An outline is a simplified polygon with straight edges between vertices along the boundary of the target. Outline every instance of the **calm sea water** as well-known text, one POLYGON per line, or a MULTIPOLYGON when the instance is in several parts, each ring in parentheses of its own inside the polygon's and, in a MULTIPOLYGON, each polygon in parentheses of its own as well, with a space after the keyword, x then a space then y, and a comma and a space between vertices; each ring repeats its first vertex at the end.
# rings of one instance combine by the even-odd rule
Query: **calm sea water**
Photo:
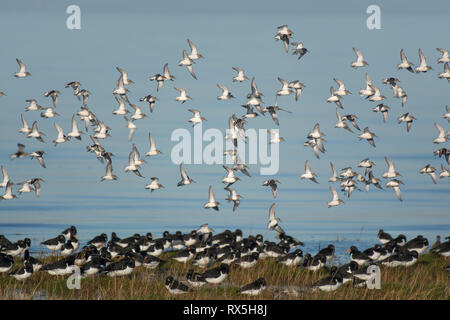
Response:
MULTIPOLYGON (((45 178, 39 200, 32 194, 23 194, 15 201, 0 201, 0 232, 15 240, 28 236, 33 239, 33 250, 39 251, 38 243, 56 235, 70 225, 77 225, 82 242, 100 233, 116 231, 121 237, 150 231, 157 235, 166 230, 187 232, 207 222, 218 231, 240 228, 246 235, 260 233, 270 240, 275 240, 275 233, 266 230, 268 209, 274 201, 283 229, 306 243, 306 250, 313 252, 329 243, 335 243, 339 255, 353 243, 365 248, 377 243, 376 234, 380 227, 393 234, 404 233, 409 239, 420 233, 433 241, 437 234, 450 234, 449 181, 440 179, 435 186, 429 177, 419 174, 419 169, 429 163, 439 169, 443 160, 432 155, 438 147, 431 142, 437 136, 434 121, 449 129, 442 116, 450 98, 449 83, 436 77, 443 67, 435 62, 440 54, 435 47, 450 48, 441 30, 450 30, 450 23, 445 14, 450 11, 450 2, 435 7, 418 1, 398 1, 381 5, 382 30, 366 29, 366 8, 373 1, 349 1, 342 5, 329 1, 313 4, 287 3, 287 10, 267 1, 259 1, 258 6, 233 0, 224 8, 208 1, 171 5, 141 1, 125 6, 120 1, 78 1, 82 15, 81 30, 67 30, 66 23, 68 2, 18 1, 4 4, 0 16, 0 28, 13 31, 3 34, 0 55, 0 90, 8 94, 0 98, 0 164, 6 167, 12 180, 18 182, 34 177, 45 178), (287 141, 280 145, 280 171, 274 177, 281 181, 278 197, 273 200, 269 189, 260 186, 268 177, 259 175, 259 165, 250 165, 251 178, 245 177, 233 186, 243 198, 236 213, 224 199, 227 193, 220 179, 226 174, 221 165, 184 165, 188 173, 197 183, 181 188, 175 186, 180 179, 178 168, 171 160, 171 132, 180 127, 191 131, 188 108, 198 108, 207 119, 203 128, 227 129, 227 118, 233 113, 240 115, 246 111, 240 107, 250 89, 250 82, 232 83, 233 66, 242 67, 249 77, 256 77, 258 88, 265 94, 264 105, 272 104, 280 84, 277 79, 298 80, 307 85, 298 103, 292 96, 279 98, 279 105, 293 113, 280 113, 280 133, 287 141), (55 147, 50 141, 56 137, 55 122, 69 131, 72 116, 82 105, 63 84, 76 79, 92 93, 87 104, 98 117, 111 127, 111 138, 100 143, 114 154, 113 167, 120 180, 99 182, 106 168, 84 149, 91 142, 86 135, 82 141, 71 141, 55 147), (327 180, 331 173, 329 162, 333 161, 337 168, 351 166, 355 169, 358 162, 367 157, 376 162, 374 173, 377 178, 386 170, 385 156, 391 157, 402 176, 404 202, 397 201, 392 190, 357 191, 339 207, 328 209, 326 203, 331 197, 327 180), (123 172, 131 147, 124 118, 111 115, 117 105, 111 93, 119 75, 116 66, 124 68, 135 83, 128 87, 130 100, 142 107, 149 117, 136 122, 138 127, 133 140, 142 155, 148 150, 148 132, 152 132, 163 155, 150 159, 141 169, 145 179, 123 172), (367 126, 378 135, 375 148, 342 129, 335 129, 335 106, 325 102, 334 77, 343 81, 353 94, 344 97, 342 114, 352 113, 358 115, 360 128, 367 126), (391 111, 386 125, 372 109, 376 104, 363 99, 357 93, 363 86, 366 71, 385 96, 391 111), (310 52, 299 61, 293 55, 284 53, 282 44, 274 40, 276 27, 286 23, 294 32, 294 39, 303 42, 310 52), (51 89, 61 90, 58 108, 59 118, 41 119, 38 112, 24 112, 26 99, 35 98, 42 106, 51 106, 51 101, 41 95, 51 89), (404 48, 409 60, 418 62, 418 47, 423 50, 433 71, 419 75, 397 70, 400 49, 404 48), (326 153, 318 160, 302 142, 317 121, 326 135, 326 153), (184 49, 188 50, 188 37, 205 57, 193 66, 199 80, 193 80, 186 69, 177 66, 184 49), (40 130, 46 133, 46 145, 18 134, 21 112, 29 124, 37 119, 40 130), (26 144, 26 151, 45 150, 47 169, 41 168, 36 160, 24 159, 9 160, 18 143, 26 144), (398 77, 409 96, 407 104, 402 108, 398 99, 393 99, 391 89, 380 82, 388 76, 398 77), (156 92, 156 83, 148 81, 149 76, 161 72, 166 61, 177 80, 156 92), (203 209, 210 183, 221 206, 219 213, 203 209), (360 48, 370 65, 354 71, 349 65, 355 58, 352 47, 360 48), (398 116, 409 111, 417 118, 410 133, 395 121, 398 116), (306 159, 318 177, 319 185, 299 179, 306 159), (24 60, 32 76, 26 79, 15 79, 12 74, 17 70, 16 57, 24 60), (217 82, 227 86, 236 98, 231 101, 216 101, 219 91, 217 82), (175 101, 176 92, 172 86, 185 88, 193 100, 182 105, 175 101), (147 103, 139 103, 138 99, 148 94, 157 95, 156 111, 150 115, 147 103), (166 188, 151 193, 143 188, 155 175, 166 188)), ((269 116, 249 121, 248 128, 265 129, 275 127, 269 116)))

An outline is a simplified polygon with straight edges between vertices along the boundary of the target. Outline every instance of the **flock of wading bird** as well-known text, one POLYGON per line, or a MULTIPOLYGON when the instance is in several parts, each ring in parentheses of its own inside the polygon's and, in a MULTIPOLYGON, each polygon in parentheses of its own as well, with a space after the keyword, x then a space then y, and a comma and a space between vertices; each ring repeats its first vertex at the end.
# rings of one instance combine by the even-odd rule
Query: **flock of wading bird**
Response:
MULTIPOLYGON (((200 265, 208 265, 211 258, 219 255, 214 251, 229 250, 221 265, 202 274, 188 273, 188 282, 193 286, 223 281, 229 271, 229 264, 236 259, 241 267, 250 266, 265 255, 280 258, 282 263, 297 265, 302 261, 306 268, 321 268, 330 257, 326 254, 302 257, 300 249, 289 253, 290 248, 299 244, 285 233, 279 224, 280 218, 275 217, 275 208, 273 203, 269 210, 268 229, 277 231, 281 240, 279 244, 267 242, 262 245, 262 237, 251 237, 241 240, 238 235, 229 232, 211 236, 201 228, 189 235, 181 235, 180 246, 188 248, 181 251, 174 258, 185 262, 195 257, 200 265), (272 247, 277 253, 272 255, 272 247)), ((169 247, 177 249, 172 242, 173 235, 165 234, 161 241, 154 241, 151 236, 135 236, 123 243, 117 238, 113 237, 105 249, 106 239, 60 261, 42 269, 57 274, 64 274, 74 264, 89 261, 84 274, 101 272, 111 276, 130 273, 138 262, 148 266, 157 266, 162 262, 155 257, 169 247), (108 264, 108 255, 126 257, 117 263, 108 264), (111 251, 112 247, 120 251, 111 251)), ((222 180, 229 194, 225 199, 229 202, 233 201, 233 212, 239 207, 241 196, 231 186, 240 179, 235 173, 240 172, 249 177, 248 167, 240 158, 236 148, 238 143, 245 143, 245 126, 248 120, 269 113, 275 125, 279 126, 278 111, 291 112, 278 106, 278 97, 293 94, 297 102, 301 96, 305 85, 297 80, 289 82, 279 77, 282 88, 276 91, 275 105, 263 107, 263 93, 259 91, 254 76, 251 81, 251 91, 244 106, 246 113, 240 117, 233 114, 228 120, 229 133, 225 139, 232 139, 235 148, 223 153, 233 158, 233 167, 223 166, 227 174, 222 180)), ((87 151, 93 153, 102 164, 106 163, 106 173, 100 180, 117 180, 112 167, 112 153, 105 150, 99 141, 110 137, 111 128, 98 118, 88 106, 90 91, 82 88, 79 81, 70 81, 64 87, 73 89, 73 93, 82 103, 81 110, 72 116, 71 131, 67 133, 55 122, 56 138, 52 141, 55 146, 65 143, 74 138, 81 141, 83 133, 88 135, 93 143, 86 147, 87 151), (84 132, 78 128, 78 118, 84 122, 84 132)), ((370 251, 376 256, 381 249, 384 265, 411 264, 417 260, 417 251, 415 245, 428 246, 427 240, 419 237, 413 240, 413 250, 394 239, 395 245, 382 248, 378 246, 362 253, 353 247, 351 255, 355 260, 344 269, 340 268, 324 281, 334 283, 329 289, 335 289, 346 280, 345 273, 351 273, 368 262, 380 260, 371 258, 370 251), (361 254, 369 258, 360 263, 357 257, 361 254)), ((127 86, 134 84, 126 71, 117 66, 120 76, 112 93, 119 106, 112 113, 117 116, 123 116, 129 130, 128 140, 132 142, 137 122, 147 117, 142 108, 129 100, 127 86), (134 110, 132 114, 128 107, 134 110)), ((357 173, 350 167, 343 168, 339 173, 331 161, 332 176, 327 181, 340 183, 341 190, 349 199, 354 189, 359 190, 356 183, 363 183, 367 193, 371 184, 382 190, 381 179, 376 178, 372 170, 374 162, 367 158, 359 162, 357 166, 365 169, 363 174, 357 173)), ((337 127, 352 132, 356 130, 361 132, 357 137, 375 147, 376 134, 366 127, 361 131, 355 114, 340 115, 339 108, 344 110, 342 98, 350 93, 343 81, 333 78, 339 88, 330 88, 330 97, 325 101, 336 104, 337 127)), ((385 123, 391 108, 382 102, 385 98, 366 72, 365 77, 366 86, 358 92, 369 101, 379 103, 372 111, 381 113, 385 123)), ((51 98, 53 107, 43 107, 34 99, 27 99, 26 111, 41 111, 40 116, 46 120, 60 115, 56 112, 60 91, 55 89, 44 93, 45 97, 51 98)), ((287 53, 293 45, 292 54, 301 59, 308 51, 301 42, 290 42, 294 34, 286 25, 278 27, 275 39, 282 42, 287 53)), ((320 152, 325 154, 324 135, 317 122, 312 131, 308 133, 304 146, 311 147, 315 156, 319 159, 320 152)), ((399 176, 393 161, 386 156, 387 170, 381 176, 387 180, 385 187, 393 189, 398 200, 402 201, 399 176)), ((427 64, 423 51, 419 49, 420 63, 416 66, 407 60, 403 48, 400 52, 401 63, 397 67, 413 73, 425 73, 433 69, 427 64)), ((197 80, 194 70, 195 63, 203 57, 189 39, 190 53, 183 49, 183 58, 177 65, 186 68, 192 77, 197 80)), ((144 179, 139 169, 147 161, 142 159, 134 142, 124 172, 131 172, 144 179)), ((46 168, 44 157, 48 150, 25 151, 25 145, 19 143, 17 151, 11 155, 11 159, 36 158, 42 167, 46 168)), ((18 130, 27 137, 43 143, 45 134, 39 130, 37 120, 30 127, 21 113, 22 127, 18 130)), ((35 177, 19 183, 18 194, 35 192, 36 198, 40 195, 43 178, 35 177)), ((388 77, 381 81, 392 89, 394 97, 401 99, 401 106, 405 106, 408 97, 397 77, 388 77)), ((50 250, 73 250, 76 236, 70 233, 71 237, 65 235, 51 241, 50 250)), ((17 197, 13 192, 14 183, 10 178, 5 167, 1 165, 3 180, 0 185, 5 191, 0 200, 11 200, 17 197)), ((148 79, 157 83, 157 91, 161 90, 165 82, 175 80, 166 62, 162 72, 152 76, 148 79)), ((445 79, 450 83, 449 57, 447 49, 436 48, 442 55, 436 61, 444 66, 443 72, 438 74, 438 78, 445 79)), ((450 151, 443 147, 433 153, 446 161, 442 164, 439 178, 450 178, 450 171, 446 167, 449 163, 450 151)), ((436 144, 446 144, 449 134, 442 126, 434 122, 438 135, 432 142, 436 144)), ((166 286, 174 293, 187 291, 187 287, 168 276, 166 286)), ((356 59, 350 66, 356 69, 368 66, 361 51, 353 47, 356 59)), ((216 200, 213 190, 209 185, 208 200, 203 207, 218 210, 220 203, 216 200)), ((408 112, 398 117, 398 123, 405 123, 407 132, 411 130, 415 117, 408 112)), ((144 156, 153 157, 163 153, 157 149, 154 137, 149 132, 149 150, 144 156)), ((433 183, 437 183, 437 169, 427 163, 419 172, 430 176, 433 183)), ((193 182, 181 163, 179 167, 181 179, 176 186, 187 186, 193 182)), ((187 120, 194 126, 206 120, 197 109, 189 108, 193 116, 187 120)), ((149 112, 154 113, 158 99, 149 93, 138 101, 149 103, 149 112)), ((305 170, 299 177, 318 183, 315 175, 306 159, 305 170)), ((182 104, 192 99, 184 88, 173 87, 180 94, 174 99, 182 104)), ((227 87, 217 84, 222 93, 216 98, 220 101, 235 99, 227 87)), ((249 80, 242 68, 232 67, 237 73, 231 81, 241 83, 249 80)), ((27 78, 31 75, 22 61, 17 59, 20 70, 13 75, 17 78, 27 78)), ((330 186, 332 198, 327 207, 339 206, 343 202, 334 188, 330 186)), ((145 188, 153 192, 163 187, 158 178, 153 176, 145 188)), ((263 182, 263 186, 270 186, 273 197, 277 196, 279 180, 269 179, 263 182)), ((22 278, 29 276, 32 263, 26 263, 15 277, 22 278)), ((25 261, 33 261, 26 249, 31 241, 25 239, 18 250, 25 253, 25 261)), ((268 130, 271 134, 270 143, 279 143, 284 141, 277 130, 268 130)), ((248 288, 263 288, 265 283, 264 279, 259 279, 248 288)), ((447 106, 443 117, 450 123, 450 110, 447 106)), ((8 254, 2 256, 2 263, 12 262, 8 254)), ((8 246, 17 244, 6 243, 5 252, 9 252, 8 246)), ((449 252, 447 242, 443 251, 449 252)), ((260 291, 249 289, 252 294, 260 291)), ((330 246, 329 250, 334 253, 334 248, 330 246)))
MULTIPOLYGON (((278 264, 293 268, 301 268, 314 272, 326 266, 330 275, 305 288, 313 290, 334 291, 344 284, 352 282, 355 287, 365 287, 371 279, 370 267, 375 265, 381 267, 409 267, 417 263, 419 255, 424 253, 429 247, 429 241, 421 235, 408 241, 402 233, 395 238, 380 229, 378 233, 378 239, 380 243, 361 251, 354 245, 349 248, 351 262, 340 266, 332 265, 335 257, 335 248, 332 243, 320 250, 313 256, 309 253, 304 254, 300 247, 304 243, 284 233, 279 233, 279 243, 264 240, 261 234, 244 238, 241 229, 213 234, 214 230, 206 223, 197 229, 187 233, 177 232, 172 234, 165 230, 161 238, 154 238, 151 232, 144 235, 137 234, 121 239, 113 231, 110 240, 104 232, 90 240, 78 252, 79 244, 76 226, 69 227, 56 237, 40 243, 60 257, 57 261, 46 265, 29 254, 31 243, 29 237, 12 244, 5 236, 0 235, 0 273, 6 273, 20 281, 31 278, 35 272, 43 272, 60 277, 72 274, 75 268, 79 268, 81 279, 93 276, 104 276, 113 277, 130 275, 138 267, 149 269, 158 269, 168 261, 158 257, 165 251, 172 251, 172 255, 167 258, 184 264, 185 270, 189 268, 185 276, 185 281, 166 274, 165 285, 171 294, 187 293, 205 285, 217 285, 225 281, 232 270, 252 268, 259 260, 274 259, 278 264), (23 265, 10 272, 15 263, 15 257, 24 256, 23 265)), ((259 278, 236 290, 239 294, 257 295, 270 288, 264 278, 259 278)), ((430 249, 433 254, 443 256, 446 260, 450 255, 450 236, 446 237, 446 242, 441 243, 438 235, 436 241, 430 249)), ((450 271, 450 265, 445 269, 450 271)))

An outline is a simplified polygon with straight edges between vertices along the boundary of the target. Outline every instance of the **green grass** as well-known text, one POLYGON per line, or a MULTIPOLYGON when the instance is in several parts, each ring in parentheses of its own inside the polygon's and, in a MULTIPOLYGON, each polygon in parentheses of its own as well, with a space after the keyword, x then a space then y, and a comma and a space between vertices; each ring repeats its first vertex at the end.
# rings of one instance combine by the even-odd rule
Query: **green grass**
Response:
MULTIPOLYGON (((272 258, 261 260, 252 268, 244 269, 232 264, 228 278, 218 286, 206 285, 186 294, 175 296, 171 295, 165 287, 164 282, 166 276, 171 275, 183 282, 188 269, 193 268, 198 272, 202 272, 207 269, 200 269, 189 264, 185 266, 169 258, 174 253, 164 253, 161 258, 169 261, 158 270, 150 270, 138 266, 130 276, 112 278, 105 276, 92 276, 81 280, 81 289, 68 290, 66 283, 67 278, 58 278, 41 271, 34 274, 28 279, 22 282, 4 274, 0 276, 0 299, 32 299, 41 298, 46 299, 119 300, 128 299, 133 300, 162 299, 166 300, 175 299, 200 299, 215 300, 238 299, 362 299, 367 300, 400 299, 404 300, 415 299, 450 299, 450 289, 449 272, 443 268, 450 263, 443 258, 430 254, 422 255, 414 266, 407 268, 402 267, 392 268, 381 267, 381 290, 371 290, 364 288, 354 288, 351 283, 341 286, 337 291, 328 293, 308 289, 311 285, 320 279, 328 275, 328 270, 324 269, 314 272, 299 268, 280 265, 272 258), (237 290, 242 286, 260 277, 264 277, 269 287, 258 297, 248 297, 240 295, 237 290), (285 287, 301 288, 297 295, 282 293, 280 289, 285 287)), ((44 263, 55 261, 58 257, 49 256, 43 259, 44 263)), ((22 259, 17 259, 15 268, 22 266, 22 259)))

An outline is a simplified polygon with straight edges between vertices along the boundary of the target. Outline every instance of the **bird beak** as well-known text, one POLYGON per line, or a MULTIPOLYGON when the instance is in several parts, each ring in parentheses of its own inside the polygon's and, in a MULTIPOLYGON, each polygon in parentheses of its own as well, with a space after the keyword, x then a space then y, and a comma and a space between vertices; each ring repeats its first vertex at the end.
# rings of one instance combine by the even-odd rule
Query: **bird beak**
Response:
POLYGON ((78 237, 75 235, 73 235, 74 238, 78 240, 78 237))
POLYGON ((344 252, 345 253, 347 253, 351 251, 351 249, 349 249, 344 252))

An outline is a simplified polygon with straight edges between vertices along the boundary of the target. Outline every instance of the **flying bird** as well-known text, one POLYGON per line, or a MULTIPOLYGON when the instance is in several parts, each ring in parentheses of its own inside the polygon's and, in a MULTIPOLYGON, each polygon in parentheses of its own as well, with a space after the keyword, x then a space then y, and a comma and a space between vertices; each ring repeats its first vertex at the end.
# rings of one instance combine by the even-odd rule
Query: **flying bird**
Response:
POLYGON ((442 55, 437 61, 437 63, 446 63, 450 62, 449 51, 445 49, 441 48, 436 48, 436 50, 440 52, 442 55))
POLYGON ((289 42, 292 37, 293 32, 289 29, 287 25, 283 25, 278 27, 277 33, 275 36, 276 41, 280 40, 283 42, 284 48, 287 54, 289 50, 289 42))
POLYGON ((25 147, 25 145, 18 143, 20 144, 17 144, 18 149, 15 153, 10 156, 11 159, 22 158, 23 158, 30 154, 24 151, 25 147))
POLYGON ((32 75, 30 73, 26 71, 26 67, 24 63, 20 60, 17 57, 16 59, 17 63, 18 63, 20 68, 19 72, 14 73, 14 76, 20 78, 24 78, 32 75))
POLYGON ((363 131, 363 133, 358 136, 360 140, 363 139, 367 140, 371 146, 376 147, 373 138, 376 137, 375 133, 369 131, 368 127, 365 127, 363 131))
POLYGON ((14 183, 10 180, 6 183, 5 191, 4 195, 0 196, 0 200, 12 200, 17 197, 12 192, 12 186, 14 183))
POLYGON ((385 157, 385 160, 388 166, 388 170, 384 173, 383 173, 382 177, 385 178, 394 178, 398 176, 402 176, 397 172, 395 170, 395 166, 393 162, 387 157, 385 157))
POLYGON ((178 65, 184 67, 186 67, 193 78, 197 80, 197 78, 195 74, 193 69, 193 65, 194 61, 190 58, 185 50, 183 52, 183 59, 179 61, 178 65))
POLYGON ((155 156, 162 153, 160 150, 156 149, 156 144, 154 139, 151 133, 149 133, 149 139, 150 147, 149 151, 144 155, 149 156, 155 156))
POLYGON ((406 113, 402 115, 398 118, 398 123, 406 122, 407 133, 408 132, 409 132, 411 128, 413 120, 417 119, 416 118, 408 113, 406 113))
POLYGON ((180 92, 180 95, 175 98, 175 100, 180 102, 183 103, 191 99, 191 97, 187 95, 185 89, 181 88, 178 88, 174 87, 174 89, 180 92))
POLYGON ((193 109, 188 109, 188 111, 192 112, 194 116, 189 119, 188 122, 194 123, 193 124, 192 126, 194 126, 198 123, 200 123, 206 120, 204 117, 201 117, 200 112, 199 110, 193 109))
POLYGON ((237 82, 242 82, 249 79, 248 78, 244 73, 244 70, 241 69, 237 67, 233 67, 231 68, 237 72, 237 74, 236 76, 232 78, 233 83, 234 82, 239 81, 237 82))
POLYGON ((306 160, 305 165, 305 173, 301 174, 300 178, 303 179, 308 179, 316 183, 318 183, 315 177, 317 176, 316 174, 312 172, 309 166, 309 162, 310 161, 306 160))
POLYGON ((278 185, 280 182, 279 180, 275 179, 270 179, 263 182, 262 186, 270 186, 272 191, 273 198, 276 198, 278 189, 278 185))
POLYGON ((425 57, 420 47, 418 51, 420 60, 420 65, 416 67, 414 69, 416 73, 424 72, 424 73, 432 69, 431 67, 427 65, 425 57))
POLYGON ((380 112, 382 115, 384 123, 386 123, 387 119, 388 119, 388 115, 390 107, 382 103, 380 104, 379 104, 374 108, 371 110, 374 112, 380 112))
POLYGON ((193 61, 204 57, 202 55, 198 53, 198 49, 197 48, 188 38, 187 41, 190 47, 191 51, 191 52, 188 56, 189 58, 193 60, 193 61))
POLYGON ((338 120, 338 124, 337 122, 334 127, 337 128, 342 128, 352 133, 354 132, 348 127, 348 126, 346 122, 344 122, 341 116, 338 111, 338 109, 336 109, 336 115, 338 120))
POLYGON ((42 137, 45 134, 41 132, 38 129, 37 125, 37 121, 34 121, 32 127, 32 129, 30 133, 28 133, 27 137, 30 138, 35 138, 39 141, 44 143, 44 141, 42 137))
POLYGON ((217 211, 219 211, 219 205, 220 203, 216 201, 214 195, 213 190, 211 185, 210 184, 208 193, 209 195, 208 202, 204 204, 204 208, 212 208, 217 211))
POLYGON ((102 175, 101 181, 108 180, 117 180, 118 178, 117 176, 112 173, 113 172, 112 163, 111 161, 107 161, 106 168, 106 173, 103 177, 102 175))
POLYGON ((309 53, 308 49, 305 48, 302 42, 292 42, 291 45, 295 47, 292 51, 293 56, 294 55, 298 55, 298 60, 300 60, 308 51, 309 53))
POLYGON ((158 100, 157 98, 151 95, 147 95, 139 100, 139 101, 144 102, 148 102, 149 104, 150 112, 152 113, 154 110, 156 101, 158 100))
POLYGON ((357 60, 351 63, 351 67, 355 68, 355 69, 359 67, 363 67, 369 64, 365 61, 364 60, 363 54, 358 50, 355 48, 353 48, 354 53, 357 55, 357 60))
POLYGON ((404 184, 403 183, 402 181, 396 179, 392 179, 386 183, 386 187, 389 187, 393 188, 394 191, 398 200, 401 201, 403 201, 400 188, 400 184, 404 184))
POLYGON ((433 143, 437 144, 442 143, 444 143, 448 141, 445 130, 439 125, 440 124, 435 123, 435 127, 437 128, 439 135, 438 133, 438 137, 433 140, 433 143))
POLYGON ((188 176, 182 164, 180 164, 180 172, 182 181, 178 182, 177 186, 182 186, 187 185, 195 181, 188 176))
POLYGON ((46 167, 43 156, 45 153, 45 151, 40 150, 30 153, 29 155, 31 159, 36 158, 40 164, 43 168, 47 168, 46 167))
POLYGON ((420 173, 423 174, 428 174, 431 178, 434 184, 437 184, 436 169, 432 166, 428 164, 425 167, 420 169, 420 173))
POLYGON ((340 204, 344 202, 340 199, 339 198, 338 194, 335 189, 331 186, 329 188, 332 194, 332 200, 327 203, 329 209, 331 207, 340 205, 340 204))
POLYGON ((283 234, 285 233, 283 229, 279 226, 279 222, 281 222, 281 219, 277 217, 275 217, 275 203, 273 203, 269 209, 269 215, 268 230, 274 230, 274 229, 281 234, 283 234))
POLYGON ((221 89, 222 91, 221 95, 217 97, 217 100, 229 100, 233 98, 235 98, 229 91, 225 86, 218 84, 217 83, 217 87, 221 89))
POLYGON ((145 189, 150 189, 151 192, 153 192, 153 191, 164 187, 163 185, 159 183, 159 178, 155 177, 152 177, 151 180, 151 182, 145 186, 145 189))
POLYGON ((237 209, 240 203, 240 198, 244 198, 241 195, 237 194, 236 190, 233 189, 228 186, 225 188, 224 189, 228 191, 229 191, 229 195, 227 196, 225 200, 229 201, 227 202, 233 201, 234 205, 233 206, 233 212, 237 209))
POLYGON ((401 49, 400 53, 401 63, 397 65, 398 69, 406 69, 411 72, 414 73, 414 71, 412 67, 414 64, 408 61, 404 52, 404 49, 401 49))

